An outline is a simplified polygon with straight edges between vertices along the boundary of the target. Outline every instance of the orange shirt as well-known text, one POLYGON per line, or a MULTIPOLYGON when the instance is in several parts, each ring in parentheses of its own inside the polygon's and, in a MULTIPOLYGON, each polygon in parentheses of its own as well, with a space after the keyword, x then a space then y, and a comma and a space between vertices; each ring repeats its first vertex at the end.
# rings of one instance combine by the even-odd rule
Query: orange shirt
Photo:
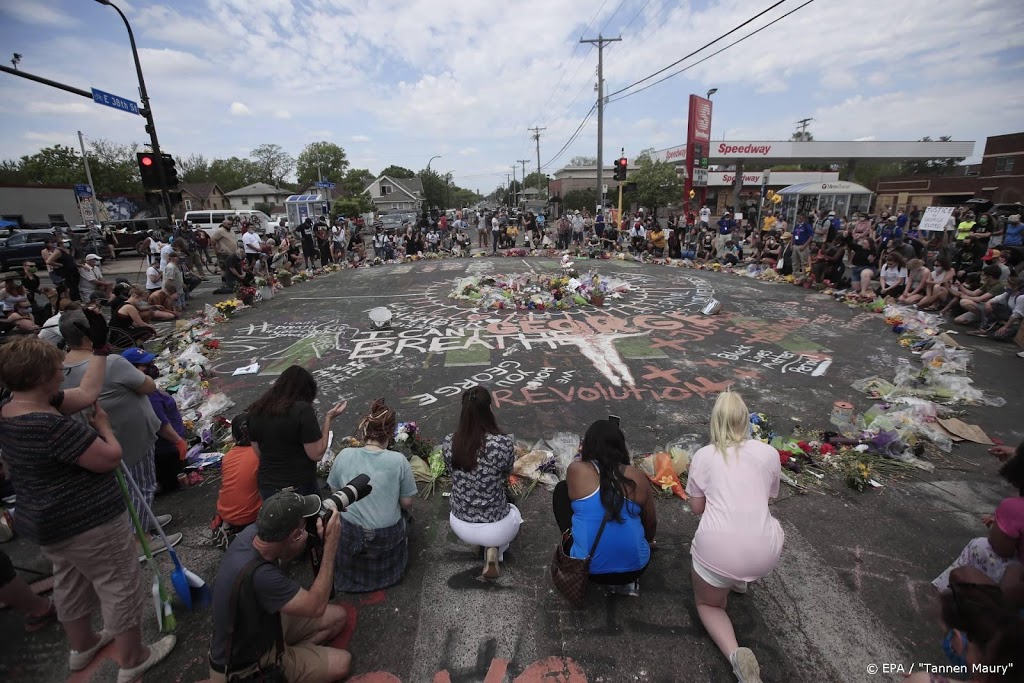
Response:
POLYGON ((257 480, 258 458, 251 446, 234 446, 221 461, 222 481, 217 504, 217 513, 230 524, 240 526, 248 525, 256 520, 262 502, 258 492, 257 480))

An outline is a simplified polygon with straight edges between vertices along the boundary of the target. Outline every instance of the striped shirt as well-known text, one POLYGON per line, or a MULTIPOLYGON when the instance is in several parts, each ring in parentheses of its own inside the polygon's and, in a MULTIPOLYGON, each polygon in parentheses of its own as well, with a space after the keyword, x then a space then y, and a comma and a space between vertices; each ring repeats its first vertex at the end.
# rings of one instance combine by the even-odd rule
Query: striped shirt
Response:
POLYGON ((44 546, 54 544, 85 532, 111 520, 124 512, 126 507, 113 472, 97 473, 78 466, 77 461, 98 436, 94 430, 69 417, 50 413, 36 412, 9 418, 0 418, 0 446, 18 492, 16 530, 34 543, 44 546))

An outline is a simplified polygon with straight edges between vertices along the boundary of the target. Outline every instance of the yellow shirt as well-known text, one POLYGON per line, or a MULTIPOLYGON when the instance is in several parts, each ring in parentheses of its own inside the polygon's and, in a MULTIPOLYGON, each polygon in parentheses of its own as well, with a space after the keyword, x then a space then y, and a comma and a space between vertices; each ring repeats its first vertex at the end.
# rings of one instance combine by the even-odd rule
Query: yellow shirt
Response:
POLYGON ((766 232, 770 231, 774 229, 778 219, 774 216, 770 215, 764 218, 762 230, 766 232))
POLYGON ((667 245, 667 240, 664 230, 660 231, 652 231, 650 234, 651 242, 655 248, 664 249, 667 245))
POLYGON ((957 228, 956 238, 957 242, 962 240, 969 235, 975 224, 975 221, 969 221, 965 220, 960 222, 957 228))

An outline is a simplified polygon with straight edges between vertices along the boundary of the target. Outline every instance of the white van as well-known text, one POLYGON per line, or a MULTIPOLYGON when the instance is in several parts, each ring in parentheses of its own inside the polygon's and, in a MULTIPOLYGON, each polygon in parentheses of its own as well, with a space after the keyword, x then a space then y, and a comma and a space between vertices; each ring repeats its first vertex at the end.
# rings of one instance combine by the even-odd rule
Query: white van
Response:
POLYGON ((186 212, 184 218, 194 227, 198 227, 209 234, 227 218, 236 219, 240 222, 245 219, 251 227, 255 225, 257 234, 265 234, 271 224, 269 216, 262 212, 253 210, 196 210, 186 212))

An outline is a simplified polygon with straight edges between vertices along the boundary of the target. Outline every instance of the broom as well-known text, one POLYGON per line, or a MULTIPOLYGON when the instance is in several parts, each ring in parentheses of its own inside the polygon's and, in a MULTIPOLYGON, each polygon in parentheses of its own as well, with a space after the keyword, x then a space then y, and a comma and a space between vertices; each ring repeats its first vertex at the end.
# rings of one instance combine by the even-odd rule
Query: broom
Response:
POLYGON ((158 566, 153 558, 148 542, 147 535, 142 527, 131 499, 121 470, 117 470, 115 474, 130 515, 134 528, 142 546, 148 564, 154 575, 154 583, 152 591, 158 624, 158 629, 162 632, 171 632, 177 627, 169 599, 163 586, 158 566))

